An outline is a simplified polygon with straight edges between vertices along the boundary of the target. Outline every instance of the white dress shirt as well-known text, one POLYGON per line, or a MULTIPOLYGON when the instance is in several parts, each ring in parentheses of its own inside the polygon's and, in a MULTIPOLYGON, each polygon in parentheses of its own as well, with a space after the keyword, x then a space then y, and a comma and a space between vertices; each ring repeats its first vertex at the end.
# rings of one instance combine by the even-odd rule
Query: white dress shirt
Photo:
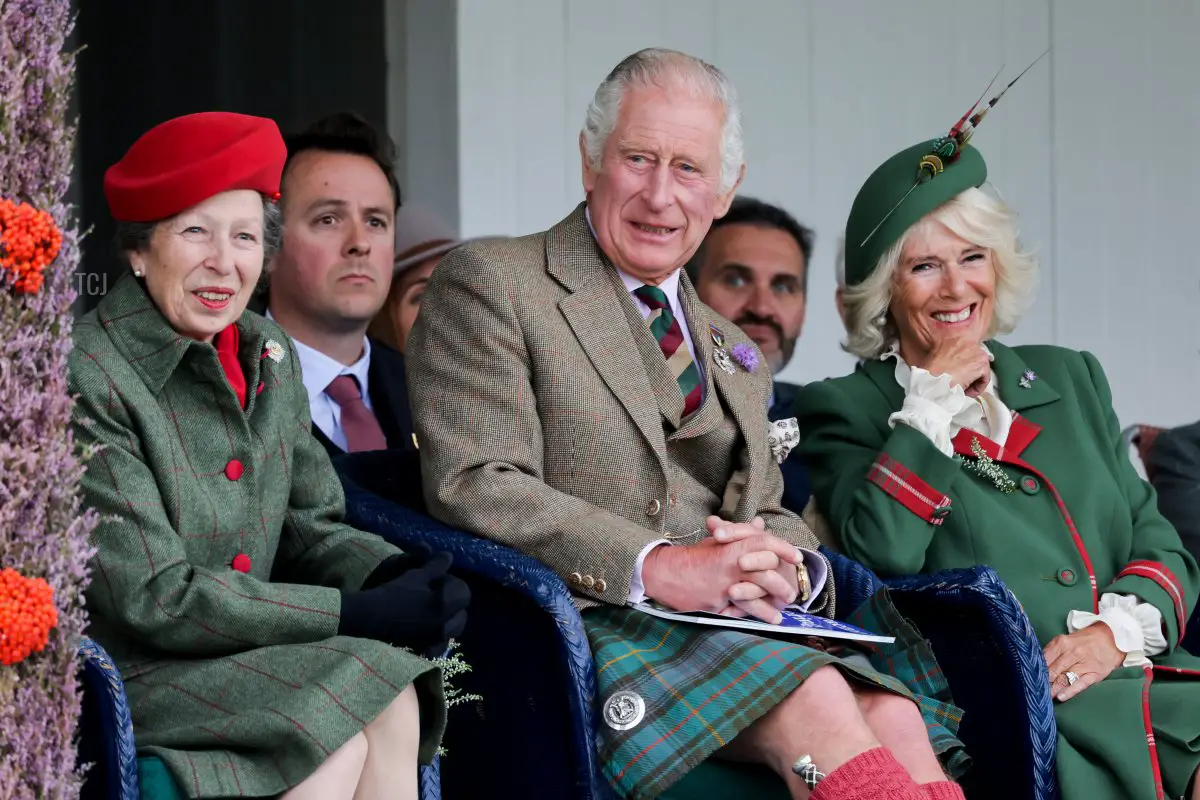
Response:
MULTIPOLYGON (((361 390, 364 403, 369 410, 373 410, 370 400, 368 378, 371 351, 369 338, 364 337, 363 355, 353 364, 348 366, 292 337, 302 369, 302 380, 308 396, 312 421, 322 433, 343 451, 347 450, 347 440, 341 425, 341 407, 324 391, 334 379, 342 375, 348 375, 355 378, 361 390)), ((268 310, 267 319, 274 319, 268 310)))

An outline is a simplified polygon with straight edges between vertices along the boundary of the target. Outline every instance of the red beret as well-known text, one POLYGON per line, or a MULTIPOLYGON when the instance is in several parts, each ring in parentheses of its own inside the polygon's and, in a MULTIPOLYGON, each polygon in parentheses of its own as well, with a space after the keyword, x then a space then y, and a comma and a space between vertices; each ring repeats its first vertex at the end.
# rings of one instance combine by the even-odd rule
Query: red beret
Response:
POLYGON ((106 171, 103 188, 113 219, 125 222, 150 222, 171 217, 217 194, 230 190, 249 189, 271 196, 278 193, 287 149, 276 123, 269 119, 227 112, 203 112, 175 118, 153 128, 138 139, 121 160, 106 171))

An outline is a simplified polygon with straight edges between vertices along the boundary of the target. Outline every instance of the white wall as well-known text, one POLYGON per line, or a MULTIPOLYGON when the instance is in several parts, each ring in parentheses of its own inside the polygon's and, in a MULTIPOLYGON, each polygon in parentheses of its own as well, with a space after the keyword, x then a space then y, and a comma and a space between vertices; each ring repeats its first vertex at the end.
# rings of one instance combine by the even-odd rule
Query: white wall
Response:
MULTIPOLYGON (((811 267, 809 317, 796 357, 782 377, 802 382, 847 372, 853 363, 838 347, 841 331, 833 305, 835 247, 853 196, 874 165, 906 145, 943 133, 976 98, 1001 63, 1007 79, 1050 46, 1053 51, 1015 87, 981 126, 973 142, 986 155, 996 188, 1021 212, 1024 240, 1044 258, 1039 299, 1011 342, 1052 342, 1095 352, 1108 370, 1121 422, 1181 423, 1200 417, 1200 337, 1195 333, 1200 280, 1188 238, 1199 217, 1200 153, 1200 4, 1192 0, 1152 0, 1135 6, 1122 0, 963 0, 951 6, 932 0, 607 0, 457 0, 457 131, 439 131, 438 142, 457 141, 457 209, 463 234, 524 233, 551 226, 581 199, 577 136, 587 102, 599 81, 624 56, 646 45, 674 47, 709 60, 730 75, 740 91, 745 115, 748 170, 743 192, 784 206, 817 231, 818 243, 811 267)), ((425 156, 411 145, 406 155, 418 164, 425 156)))

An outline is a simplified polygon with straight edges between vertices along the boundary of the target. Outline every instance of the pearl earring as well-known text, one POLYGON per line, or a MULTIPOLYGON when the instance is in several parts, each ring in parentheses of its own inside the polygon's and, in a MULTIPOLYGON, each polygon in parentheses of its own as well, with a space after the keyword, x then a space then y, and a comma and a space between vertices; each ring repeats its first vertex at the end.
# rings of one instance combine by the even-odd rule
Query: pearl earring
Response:
POLYGON ((134 270, 133 274, 134 274, 135 277, 139 278, 143 277, 144 273, 140 270, 134 270))
POLYGON ((880 328, 885 327, 887 320, 886 315, 881 315, 873 321, 876 326, 880 328))

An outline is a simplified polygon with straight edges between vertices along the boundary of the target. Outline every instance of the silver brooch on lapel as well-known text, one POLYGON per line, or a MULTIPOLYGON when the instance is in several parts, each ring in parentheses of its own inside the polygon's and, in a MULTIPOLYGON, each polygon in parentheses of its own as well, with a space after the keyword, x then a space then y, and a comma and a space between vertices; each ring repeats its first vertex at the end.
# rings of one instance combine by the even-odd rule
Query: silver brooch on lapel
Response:
POLYGON ((283 360, 285 353, 283 346, 278 342, 270 338, 266 343, 265 350, 265 355, 278 364, 283 360))
POLYGON ((722 331, 714 325, 710 325, 710 331, 715 347, 713 354, 713 360, 724 371, 729 374, 734 374, 735 368, 731 355, 725 348, 726 339, 722 331))
POLYGON ((611 695, 605 703, 603 709, 603 716, 605 723, 615 730, 622 731, 635 727, 643 719, 645 712, 645 701, 640 695, 631 691, 618 691, 611 695))
POLYGON ((1032 370, 1025 370, 1022 374, 1019 380, 1019 386, 1024 389, 1027 389, 1031 388, 1032 382, 1037 380, 1038 378, 1037 374, 1032 370))
POLYGON ((768 431, 768 443, 772 452, 778 463, 782 463, 787 458, 791 451, 800 441, 797 418, 794 417, 771 422, 768 431))

